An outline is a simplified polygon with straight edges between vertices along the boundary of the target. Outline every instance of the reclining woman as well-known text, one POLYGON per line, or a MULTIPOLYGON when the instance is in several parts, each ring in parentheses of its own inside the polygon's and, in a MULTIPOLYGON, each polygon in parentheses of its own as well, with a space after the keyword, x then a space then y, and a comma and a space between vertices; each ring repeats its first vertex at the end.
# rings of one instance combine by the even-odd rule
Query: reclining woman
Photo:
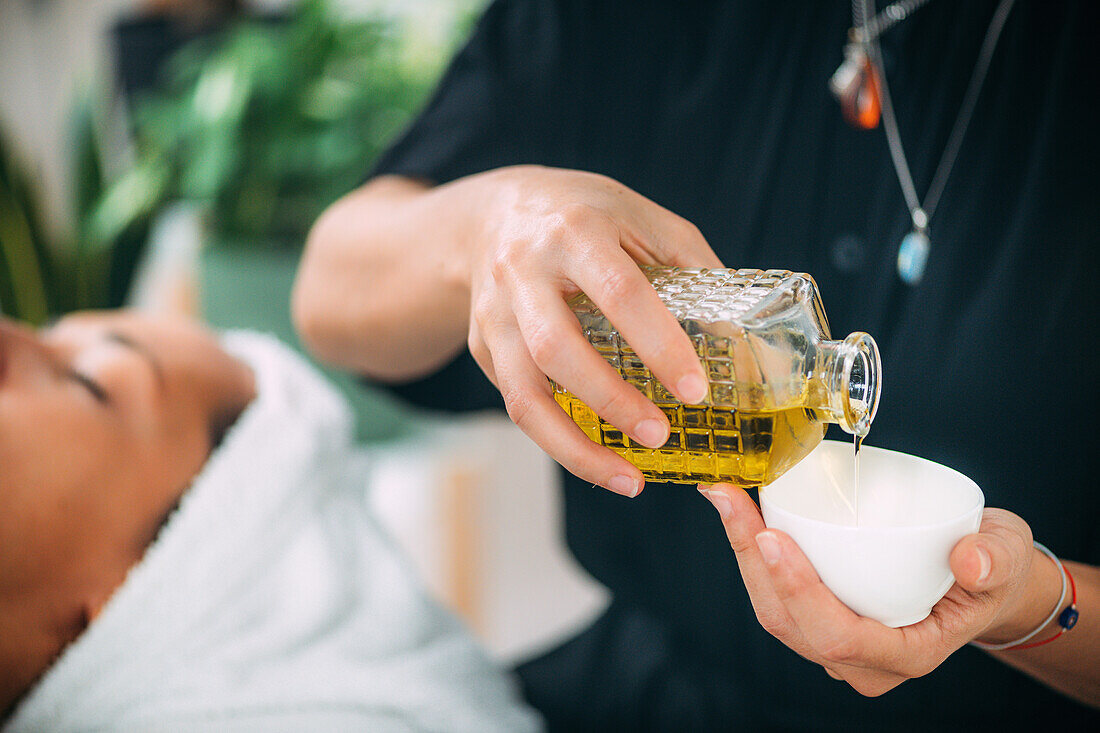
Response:
POLYGON ((7 731, 132 730, 529 730, 539 725, 455 621, 426 600, 363 506, 363 465, 352 449, 350 416, 343 402, 302 359, 269 337, 248 333, 213 335, 194 323, 122 313, 75 314, 38 333, 0 319, 0 728, 7 731))

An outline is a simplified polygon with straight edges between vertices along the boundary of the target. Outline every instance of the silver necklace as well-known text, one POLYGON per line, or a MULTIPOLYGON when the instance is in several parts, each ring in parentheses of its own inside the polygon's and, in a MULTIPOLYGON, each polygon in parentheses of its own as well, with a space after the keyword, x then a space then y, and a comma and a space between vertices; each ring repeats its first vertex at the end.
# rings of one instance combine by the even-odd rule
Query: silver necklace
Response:
POLYGON ((829 86, 841 105, 846 119, 854 126, 863 129, 873 129, 877 127, 881 118, 881 92, 877 79, 877 75, 869 57, 869 44, 895 25, 908 17, 926 4, 929 0, 899 0, 886 7, 872 18, 861 0, 852 0, 853 25, 848 34, 849 40, 845 47, 845 59, 830 79, 829 86))
POLYGON ((928 228, 958 154, 973 113, 1001 32, 1015 0, 1001 0, 989 25, 957 117, 923 203, 918 196, 903 148, 884 70, 878 37, 883 32, 925 4, 927 0, 894 3, 877 16, 871 17, 871 0, 853 0, 853 28, 845 62, 830 82, 835 94, 837 77, 850 61, 874 70, 869 88, 874 95, 880 93, 881 112, 893 164, 912 220, 913 228, 900 242, 897 257, 897 272, 902 281, 911 286, 918 284, 923 277, 930 250, 928 228))
POLYGON ((899 0, 885 8, 872 18, 867 19, 867 12, 870 8, 865 8, 860 0, 853 1, 853 40, 857 42, 866 43, 878 38, 880 35, 908 17, 926 4, 930 0, 899 0))

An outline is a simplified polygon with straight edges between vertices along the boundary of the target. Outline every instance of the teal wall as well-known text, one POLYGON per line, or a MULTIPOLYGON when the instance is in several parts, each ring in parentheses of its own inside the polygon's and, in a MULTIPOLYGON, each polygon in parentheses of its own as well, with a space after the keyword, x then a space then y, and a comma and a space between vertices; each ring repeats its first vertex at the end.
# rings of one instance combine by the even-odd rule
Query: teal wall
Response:
MULTIPOLYGON (((203 251, 200 283, 203 318, 216 328, 245 328, 272 333, 301 352, 305 353, 291 325, 289 306, 290 294, 300 252, 237 247, 219 247, 203 251)), ((376 443, 404 437, 414 430, 418 418, 414 411, 379 388, 368 386, 347 374, 328 369, 322 369, 351 403, 356 415, 358 436, 365 442, 376 443)))

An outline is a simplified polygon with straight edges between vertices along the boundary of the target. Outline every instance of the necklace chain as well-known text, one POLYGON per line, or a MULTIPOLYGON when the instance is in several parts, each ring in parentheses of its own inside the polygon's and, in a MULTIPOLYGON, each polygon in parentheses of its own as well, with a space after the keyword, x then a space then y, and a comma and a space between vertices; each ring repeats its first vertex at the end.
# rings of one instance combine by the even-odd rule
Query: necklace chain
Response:
POLYGON ((898 0, 885 8, 872 18, 868 19, 862 0, 853 0, 853 41, 866 43, 878 38, 882 34, 926 4, 930 0, 898 0))
MULTIPOLYGON (((999 37, 1015 0, 1001 0, 990 23, 958 114, 922 206, 904 152, 881 57, 878 35, 893 23, 875 31, 867 24, 868 31, 860 31, 859 19, 868 17, 872 0, 853 0, 853 19, 856 24, 856 34, 867 39, 863 44, 868 57, 875 66, 882 91, 882 114, 891 155, 915 229, 922 232, 926 229, 945 187, 972 116, 999 37), (859 14, 854 11, 857 5, 861 6, 859 14)), ((924 4, 928 0, 912 0, 899 21, 924 4)), ((873 22, 902 1, 887 8, 870 22, 873 22)))

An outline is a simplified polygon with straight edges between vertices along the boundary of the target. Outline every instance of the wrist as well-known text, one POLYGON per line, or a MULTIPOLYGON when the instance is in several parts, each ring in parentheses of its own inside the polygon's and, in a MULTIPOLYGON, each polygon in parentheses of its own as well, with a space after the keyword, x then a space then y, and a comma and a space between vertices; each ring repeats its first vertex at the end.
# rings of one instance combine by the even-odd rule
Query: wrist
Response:
POLYGON ((1034 631, 1042 631, 1039 627, 1057 627, 1056 618, 1050 618, 1051 612, 1059 602, 1063 587, 1063 576, 1057 565, 1036 548, 1032 548, 1031 562, 1024 580, 1020 583, 1014 596, 1002 609, 1002 614, 974 640, 986 644, 1000 644, 1020 638, 1034 631))
POLYGON ((478 208, 476 185, 472 185, 472 178, 463 178, 432 189, 414 216, 422 221, 444 223, 445 228, 431 227, 438 254, 435 263, 439 270, 444 288, 461 294, 463 301, 468 303, 471 290, 471 276, 474 268, 475 248, 482 238, 478 230, 480 214, 472 209, 478 208))

